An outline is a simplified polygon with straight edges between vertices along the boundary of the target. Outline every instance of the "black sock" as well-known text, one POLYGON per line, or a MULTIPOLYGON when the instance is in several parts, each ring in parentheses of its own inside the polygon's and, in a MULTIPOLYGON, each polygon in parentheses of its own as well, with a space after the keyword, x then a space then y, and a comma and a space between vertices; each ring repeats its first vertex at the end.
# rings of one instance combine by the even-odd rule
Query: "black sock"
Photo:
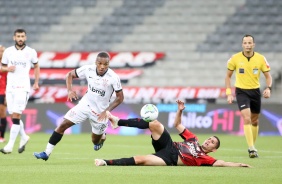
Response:
POLYGON ((126 119, 128 120, 121 119, 118 121, 118 125, 120 126, 135 127, 141 129, 145 129, 149 128, 149 123, 143 120, 144 119, 137 118, 133 118, 135 119, 126 119))
POLYGON ((55 145, 61 140, 63 135, 58 133, 55 131, 54 131, 49 140, 49 143, 53 145, 55 145))
POLYGON ((106 165, 110 165, 125 166, 136 165, 135 161, 133 157, 129 158, 125 158, 110 160, 106 160, 104 161, 108 164, 106 165))
POLYGON ((0 121, 0 137, 4 138, 5 133, 7 125, 7 119, 5 118, 1 118, 0 121))

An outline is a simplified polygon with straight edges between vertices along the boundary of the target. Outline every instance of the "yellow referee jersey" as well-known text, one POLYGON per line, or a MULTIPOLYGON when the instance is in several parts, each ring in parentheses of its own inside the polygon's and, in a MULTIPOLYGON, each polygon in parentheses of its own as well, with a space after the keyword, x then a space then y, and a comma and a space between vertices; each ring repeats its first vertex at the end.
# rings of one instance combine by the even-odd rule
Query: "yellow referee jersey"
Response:
POLYGON ((248 58, 249 57, 244 56, 243 52, 240 52, 235 54, 228 60, 227 66, 228 70, 232 71, 236 70, 236 78, 235 87, 241 88, 244 89, 255 89, 260 87, 259 78, 260 80, 260 72, 266 72, 270 71, 270 67, 265 57, 255 51, 253 56, 248 58))

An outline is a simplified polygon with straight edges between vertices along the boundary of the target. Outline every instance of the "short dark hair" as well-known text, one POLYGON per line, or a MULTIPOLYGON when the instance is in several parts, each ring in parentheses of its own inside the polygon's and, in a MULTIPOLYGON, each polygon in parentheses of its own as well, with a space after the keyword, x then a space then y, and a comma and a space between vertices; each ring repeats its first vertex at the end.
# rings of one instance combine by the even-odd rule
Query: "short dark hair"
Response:
POLYGON ((25 33, 26 35, 26 31, 23 29, 17 29, 14 31, 14 35, 16 35, 16 33, 25 33))
POLYGON ((254 36, 250 35, 251 34, 247 34, 243 36, 242 40, 242 42, 245 37, 249 37, 253 38, 253 42, 255 43, 255 41, 254 36))
POLYGON ((220 146, 220 139, 216 136, 212 136, 217 139, 218 142, 215 148, 218 149, 220 146))
POLYGON ((106 58, 110 59, 110 57, 108 53, 106 52, 101 52, 96 56, 99 57, 106 58))

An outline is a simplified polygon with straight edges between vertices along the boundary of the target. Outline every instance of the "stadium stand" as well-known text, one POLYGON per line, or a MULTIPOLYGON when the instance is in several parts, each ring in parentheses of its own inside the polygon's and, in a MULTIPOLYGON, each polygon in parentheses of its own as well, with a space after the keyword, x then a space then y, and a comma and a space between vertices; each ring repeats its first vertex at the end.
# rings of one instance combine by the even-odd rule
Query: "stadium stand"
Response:
POLYGON ((140 51, 163 52, 167 55, 164 60, 159 61, 153 66, 142 68, 143 74, 130 80, 126 85, 133 86, 224 86, 224 78, 226 70, 226 62, 233 53, 241 50, 241 39, 244 34, 254 34, 257 44, 256 51, 263 53, 267 58, 271 65, 277 94, 281 93, 281 66, 278 61, 282 56, 281 52, 282 48, 281 36, 282 30, 282 14, 280 10, 282 6, 282 2, 273 0, 266 1, 262 0, 223 0, 203 1, 181 0, 177 1, 169 0, 145 0, 141 1, 135 0, 78 0, 61 1, 51 0, 47 1, 41 0, 36 1, 28 0, 24 1, 16 0, 0 1, 0 24, 6 26, 0 26, 0 41, 2 45, 11 45, 11 33, 18 27, 24 27, 28 32, 30 45, 40 51, 75 52, 105 50, 115 52, 130 51, 128 52, 140 51))

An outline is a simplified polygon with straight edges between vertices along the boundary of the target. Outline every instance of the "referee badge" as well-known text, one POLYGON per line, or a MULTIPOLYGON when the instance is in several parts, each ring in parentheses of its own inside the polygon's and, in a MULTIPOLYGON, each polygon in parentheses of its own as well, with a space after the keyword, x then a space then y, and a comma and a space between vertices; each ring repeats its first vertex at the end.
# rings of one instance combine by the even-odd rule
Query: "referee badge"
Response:
POLYGON ((253 74, 258 74, 258 69, 256 68, 253 69, 253 74))

